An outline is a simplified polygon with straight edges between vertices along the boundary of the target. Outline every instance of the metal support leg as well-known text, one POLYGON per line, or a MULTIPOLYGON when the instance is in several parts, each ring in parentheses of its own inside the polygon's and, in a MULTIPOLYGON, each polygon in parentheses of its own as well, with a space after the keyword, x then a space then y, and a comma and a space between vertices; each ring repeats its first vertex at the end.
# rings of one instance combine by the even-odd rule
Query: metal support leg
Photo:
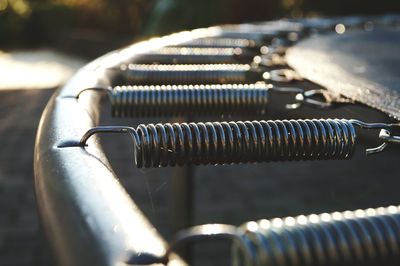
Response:
MULTIPOLYGON (((173 233, 177 231, 188 227, 192 225, 193 209, 194 206, 193 201, 194 197, 193 178, 193 174, 194 168, 191 166, 183 166, 181 167, 177 167, 173 169, 170 181, 169 192, 169 215, 171 229, 173 233)), ((178 251, 179 253, 186 261, 190 262, 190 246, 178 251)))

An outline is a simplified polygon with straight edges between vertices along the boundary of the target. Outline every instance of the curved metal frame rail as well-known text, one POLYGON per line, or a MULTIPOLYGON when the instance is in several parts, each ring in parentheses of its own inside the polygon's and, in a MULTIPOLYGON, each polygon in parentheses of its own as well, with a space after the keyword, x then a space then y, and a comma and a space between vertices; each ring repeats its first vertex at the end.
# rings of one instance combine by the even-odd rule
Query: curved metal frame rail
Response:
MULTIPOLYGON (((72 79, 52 97, 45 109, 40 122, 35 145, 34 163, 36 198, 43 227, 59 263, 63 265, 122 265, 133 258, 146 260, 147 254, 164 255, 167 249, 165 242, 135 204, 118 181, 99 145, 92 145, 89 150, 74 144, 79 142, 84 133, 97 124, 99 116, 98 105, 101 96, 92 91, 78 98, 79 93, 85 88, 111 85, 116 74, 110 69, 117 67, 131 58, 136 54, 168 45, 177 45, 181 42, 203 37, 213 37, 221 31, 219 27, 180 33, 139 43, 108 54, 92 62, 76 73, 72 79)), ((175 258, 177 262, 184 264, 182 260, 175 258)))
MULTIPOLYGON (((149 264, 155 262, 185 264, 178 256, 172 253, 166 243, 128 195, 115 176, 95 136, 88 137, 100 131, 112 132, 126 131, 128 128, 96 128, 99 117, 98 107, 101 96, 96 90, 105 90, 114 105, 113 114, 117 116, 135 115, 129 103, 145 95, 148 90, 163 94, 165 98, 164 106, 167 111, 171 103, 170 88, 150 87, 135 87, 111 89, 121 77, 119 72, 124 71, 131 84, 145 85, 147 80, 157 78, 161 80, 171 76, 171 84, 191 84, 199 78, 222 84, 234 82, 243 83, 248 79, 256 81, 274 79, 278 83, 299 79, 288 70, 284 72, 271 68, 274 59, 267 56, 254 57, 254 61, 267 68, 269 72, 261 72, 254 70, 252 65, 241 65, 236 60, 242 46, 251 51, 257 44, 266 40, 270 41, 279 34, 288 34, 286 30, 277 31, 272 34, 247 33, 249 25, 240 25, 238 29, 230 26, 209 28, 174 34, 166 37, 151 39, 108 54, 92 62, 83 68, 62 88, 52 97, 41 118, 36 141, 34 163, 36 196, 42 223, 59 263, 63 265, 110 265, 149 264), (166 74, 154 74, 153 65, 131 65, 132 59, 136 59, 142 63, 147 63, 143 54, 168 46, 173 48, 161 50, 161 56, 165 59, 164 53, 175 53, 175 48, 184 47, 185 43, 196 44, 195 40, 203 40, 204 50, 192 50, 188 57, 177 57, 177 63, 193 60, 203 63, 202 55, 214 57, 215 49, 205 47, 220 47, 217 52, 225 51, 220 62, 227 63, 236 62, 237 65, 204 66, 193 65, 193 73, 182 73, 179 65, 161 68, 166 74), (237 44, 238 50, 223 49, 231 46, 232 38, 244 41, 237 44), (212 41, 215 36, 222 37, 217 44, 212 41), (239 38, 247 38, 253 41, 248 43, 239 38), (84 148, 83 143, 91 144, 84 148), (165 260, 165 254, 171 255, 165 260)), ((381 129, 380 139, 384 141, 381 147, 370 150, 370 152, 379 152, 390 142, 399 142, 399 137, 390 135, 391 125, 382 124, 368 125, 356 120, 344 121, 291 121, 278 122, 239 122, 230 126, 235 127, 250 125, 260 131, 262 125, 288 124, 290 129, 297 130, 293 136, 302 135, 304 130, 317 123, 331 124, 337 128, 337 133, 343 132, 344 139, 332 143, 346 151, 343 156, 347 158, 353 148, 353 143, 347 144, 347 127, 352 128, 352 124, 361 127, 381 129)), ((297 93, 297 102, 287 108, 295 108, 304 103, 324 108, 330 106, 331 102, 324 103, 311 99, 318 91, 305 91, 280 87, 274 89, 281 92, 297 93)), ((251 103, 248 110, 262 110, 268 99, 267 94, 273 88, 263 85, 254 91, 255 99, 261 100, 261 108, 250 98, 244 102, 251 103)), ((173 88, 190 100, 178 102, 175 113, 185 109, 198 90, 182 85, 173 88)), ((221 128, 221 133, 232 133, 232 128, 226 124, 213 124, 211 130, 201 123, 192 126, 205 134, 216 132, 221 128)), ((233 95, 230 85, 219 85, 218 90, 225 89, 226 95, 218 98, 228 106, 227 95, 233 95)), ((289 43, 281 43, 275 47, 270 47, 276 55, 282 54, 289 43)), ((326 27, 319 26, 319 31, 329 31, 335 25, 335 21, 325 20, 326 27)), ((169 131, 171 141, 173 132, 168 125, 148 125, 149 131, 157 127, 169 131)), ((254 160, 258 160, 255 151, 243 148, 243 157, 254 156, 254 160)), ((207 102, 208 96, 204 95, 199 105, 208 110, 207 102)), ((296 156, 305 155, 296 151, 294 143, 292 148, 288 149, 288 156, 295 152, 296 156)), ((362 20, 347 21, 349 27, 357 26, 362 20)), ((140 143, 135 139, 136 146, 146 149, 150 147, 140 143)), ((239 86, 246 91, 255 89, 244 84, 239 86)), ((157 166, 167 164, 158 161, 158 156, 153 164, 157 166)), ((199 162, 208 163, 208 158, 199 157, 199 162)), ((308 29, 313 27, 312 19, 308 24, 308 29)), ((211 92, 217 88, 205 87, 211 92)), ((130 132, 136 133, 135 129, 129 128, 130 132)), ((203 145, 199 144, 198 149, 204 149, 203 145)), ((246 58, 252 58, 250 51, 246 58)), ((238 160, 232 157, 228 162, 238 160)), ((160 54, 152 54, 156 59, 160 54)), ((182 124, 182 129, 190 126, 182 124)), ((274 27, 280 28, 279 22, 274 27)), ((308 34, 301 31, 297 34, 308 34)), ((347 102, 340 99, 336 102, 347 102)), ((150 101, 152 96, 146 95, 150 101)), ((230 147, 227 142, 226 151, 230 147)), ((165 112, 161 108, 158 112, 165 112)))

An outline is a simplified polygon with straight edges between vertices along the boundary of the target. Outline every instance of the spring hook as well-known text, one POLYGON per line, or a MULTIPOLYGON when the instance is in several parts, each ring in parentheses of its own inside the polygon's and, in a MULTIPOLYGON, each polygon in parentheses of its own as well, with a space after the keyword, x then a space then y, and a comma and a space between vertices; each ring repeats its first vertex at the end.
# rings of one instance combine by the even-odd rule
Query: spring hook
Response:
POLYGON ((339 94, 335 94, 331 91, 320 89, 311 90, 305 91, 306 90, 299 91, 295 97, 296 103, 286 105, 286 109, 299 109, 302 105, 306 105, 322 109, 328 109, 333 107, 338 104, 351 104, 355 102, 350 99, 344 97, 339 94))
POLYGON ((287 63, 284 57, 277 54, 269 54, 265 55, 258 55, 253 58, 253 64, 257 66, 268 67, 282 67, 286 65, 287 65, 287 63))
POLYGON ((379 146, 374 148, 370 148, 366 150, 366 154, 369 155, 375 154, 383 151, 390 143, 399 144, 400 144, 400 136, 394 135, 395 133, 400 132, 400 124, 396 124, 374 123, 367 123, 357 120, 350 120, 351 123, 361 128, 368 129, 376 129, 380 130, 379 136, 379 139, 383 141, 383 143, 379 146))
MULTIPOLYGON (((379 134, 379 138, 386 142, 387 143, 391 143, 400 144, 400 136, 392 136, 391 132, 389 130, 385 129, 381 129, 380 133, 379 134)), ((396 127, 400 127, 400 125, 396 125, 396 127)))
POLYGON ((352 100, 344 97, 339 94, 335 94, 331 91, 320 89, 310 90, 306 90, 301 88, 295 87, 280 87, 277 86, 270 88, 270 91, 276 92, 284 94, 294 93, 296 103, 286 104, 286 109, 292 110, 297 109, 305 105, 316 108, 323 109, 329 109, 334 107, 339 104, 352 104, 355 102, 352 100), (318 99, 317 97, 321 98, 323 99, 318 99))

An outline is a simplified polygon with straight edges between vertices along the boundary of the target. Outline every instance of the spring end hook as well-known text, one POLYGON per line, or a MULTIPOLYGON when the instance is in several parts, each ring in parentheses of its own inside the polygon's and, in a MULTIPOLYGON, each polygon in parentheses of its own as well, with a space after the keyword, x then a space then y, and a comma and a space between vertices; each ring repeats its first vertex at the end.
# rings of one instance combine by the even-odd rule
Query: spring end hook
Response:
POLYGON ((333 107, 338 104, 350 104, 355 102, 350 99, 344 97, 339 94, 336 94, 326 90, 318 89, 310 90, 307 91, 303 90, 295 96, 295 103, 289 104, 286 105, 286 108, 291 110, 300 108, 303 105, 307 105, 321 109, 328 109, 333 107))
MULTIPOLYGON (((140 137, 136 130, 134 128, 126 126, 97 126, 99 127, 94 127, 88 130, 82 137, 79 142, 79 146, 83 147, 87 146, 87 142, 90 137, 96 134, 101 133, 128 133, 131 137, 135 147, 135 151, 140 151, 141 148, 139 144, 140 142, 140 137)), ((134 155, 135 162, 140 164, 142 159, 137 156, 137 152, 135 152, 134 155)))
POLYGON ((357 120, 350 120, 351 123, 361 128, 368 129, 378 129, 380 130, 379 135, 379 139, 384 142, 383 143, 377 147, 371 148, 366 149, 366 155, 370 155, 382 152, 390 143, 399 144, 400 144, 400 135, 395 135, 400 132, 400 123, 395 124, 375 123, 367 123, 357 120))
POLYGON ((297 109, 303 106, 303 105, 307 105, 316 108, 322 109, 326 109, 333 108, 336 104, 355 103, 350 99, 348 99, 341 96, 325 90, 320 89, 310 90, 307 91, 301 88, 295 87, 273 87, 269 89, 277 93, 287 94, 295 94, 295 103, 286 104, 284 108, 291 110, 297 109))
POLYGON ((96 134, 101 133, 127 133, 131 135, 133 139, 137 144, 139 137, 135 129, 131 127, 125 126, 97 126, 99 127, 94 127, 90 129, 84 134, 80 140, 79 144, 83 147, 87 145, 87 142, 90 137, 96 134))
POLYGON ((106 92, 108 94, 110 94, 112 92, 112 88, 111 86, 107 86, 101 87, 103 86, 100 86, 96 87, 91 87, 85 88, 79 91, 79 92, 76 96, 77 100, 80 97, 83 92, 89 91, 93 91, 106 92))
POLYGON ((283 83, 289 83, 297 81, 302 81, 303 79, 302 78, 298 73, 291 69, 287 69, 283 68, 285 69, 276 69, 265 72, 262 75, 263 79, 269 81, 283 83))
MULTIPOLYGON (((366 150, 366 154, 368 155, 380 152, 384 150, 389 144, 390 143, 400 144, 400 136, 394 135, 393 134, 391 130, 385 129, 381 129, 379 135, 379 140, 380 138, 383 142, 381 145, 375 148, 371 148, 366 150)), ((393 129, 395 127, 400 128, 400 124, 393 124, 395 125, 391 125, 389 126, 393 129)))

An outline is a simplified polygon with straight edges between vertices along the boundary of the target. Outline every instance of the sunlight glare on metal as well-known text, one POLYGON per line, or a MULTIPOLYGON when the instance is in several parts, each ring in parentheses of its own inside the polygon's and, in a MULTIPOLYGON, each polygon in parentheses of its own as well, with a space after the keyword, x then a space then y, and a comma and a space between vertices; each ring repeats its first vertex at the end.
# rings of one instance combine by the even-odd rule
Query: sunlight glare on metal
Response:
POLYGON ((389 206, 387 209, 388 213, 393 214, 398 213, 399 210, 398 207, 394 206, 389 206))
POLYGON ((315 214, 310 214, 308 218, 309 218, 309 222, 312 223, 319 223, 320 219, 320 218, 319 216, 315 214))
POLYGON ((299 225, 306 225, 308 222, 308 220, 306 216, 305 215, 301 215, 297 217, 296 220, 299 225))
POLYGON ((260 228, 261 228, 265 230, 266 230, 270 229, 271 225, 271 222, 270 221, 266 219, 262 219, 259 223, 260 228))
POLYGON ((332 219, 338 221, 343 219, 344 215, 342 213, 338 212, 334 212, 331 216, 332 216, 332 219))
POLYGON ((251 221, 252 222, 248 222, 246 225, 246 229, 251 232, 254 232, 258 230, 258 226, 259 227, 257 222, 251 221))
POLYGON ((331 221, 331 215, 327 213, 323 213, 320 215, 321 221, 326 222, 327 222, 331 221))
POLYGON ((284 220, 285 225, 291 227, 291 226, 295 226, 296 224, 296 220, 292 217, 286 217, 284 220))
POLYGON ((279 228, 283 227, 284 223, 284 221, 280 218, 276 218, 272 220, 272 223, 273 227, 278 228, 279 228))
POLYGON ((336 33, 341 34, 345 33, 346 29, 345 25, 343 24, 337 24, 335 27, 335 29, 336 33))

